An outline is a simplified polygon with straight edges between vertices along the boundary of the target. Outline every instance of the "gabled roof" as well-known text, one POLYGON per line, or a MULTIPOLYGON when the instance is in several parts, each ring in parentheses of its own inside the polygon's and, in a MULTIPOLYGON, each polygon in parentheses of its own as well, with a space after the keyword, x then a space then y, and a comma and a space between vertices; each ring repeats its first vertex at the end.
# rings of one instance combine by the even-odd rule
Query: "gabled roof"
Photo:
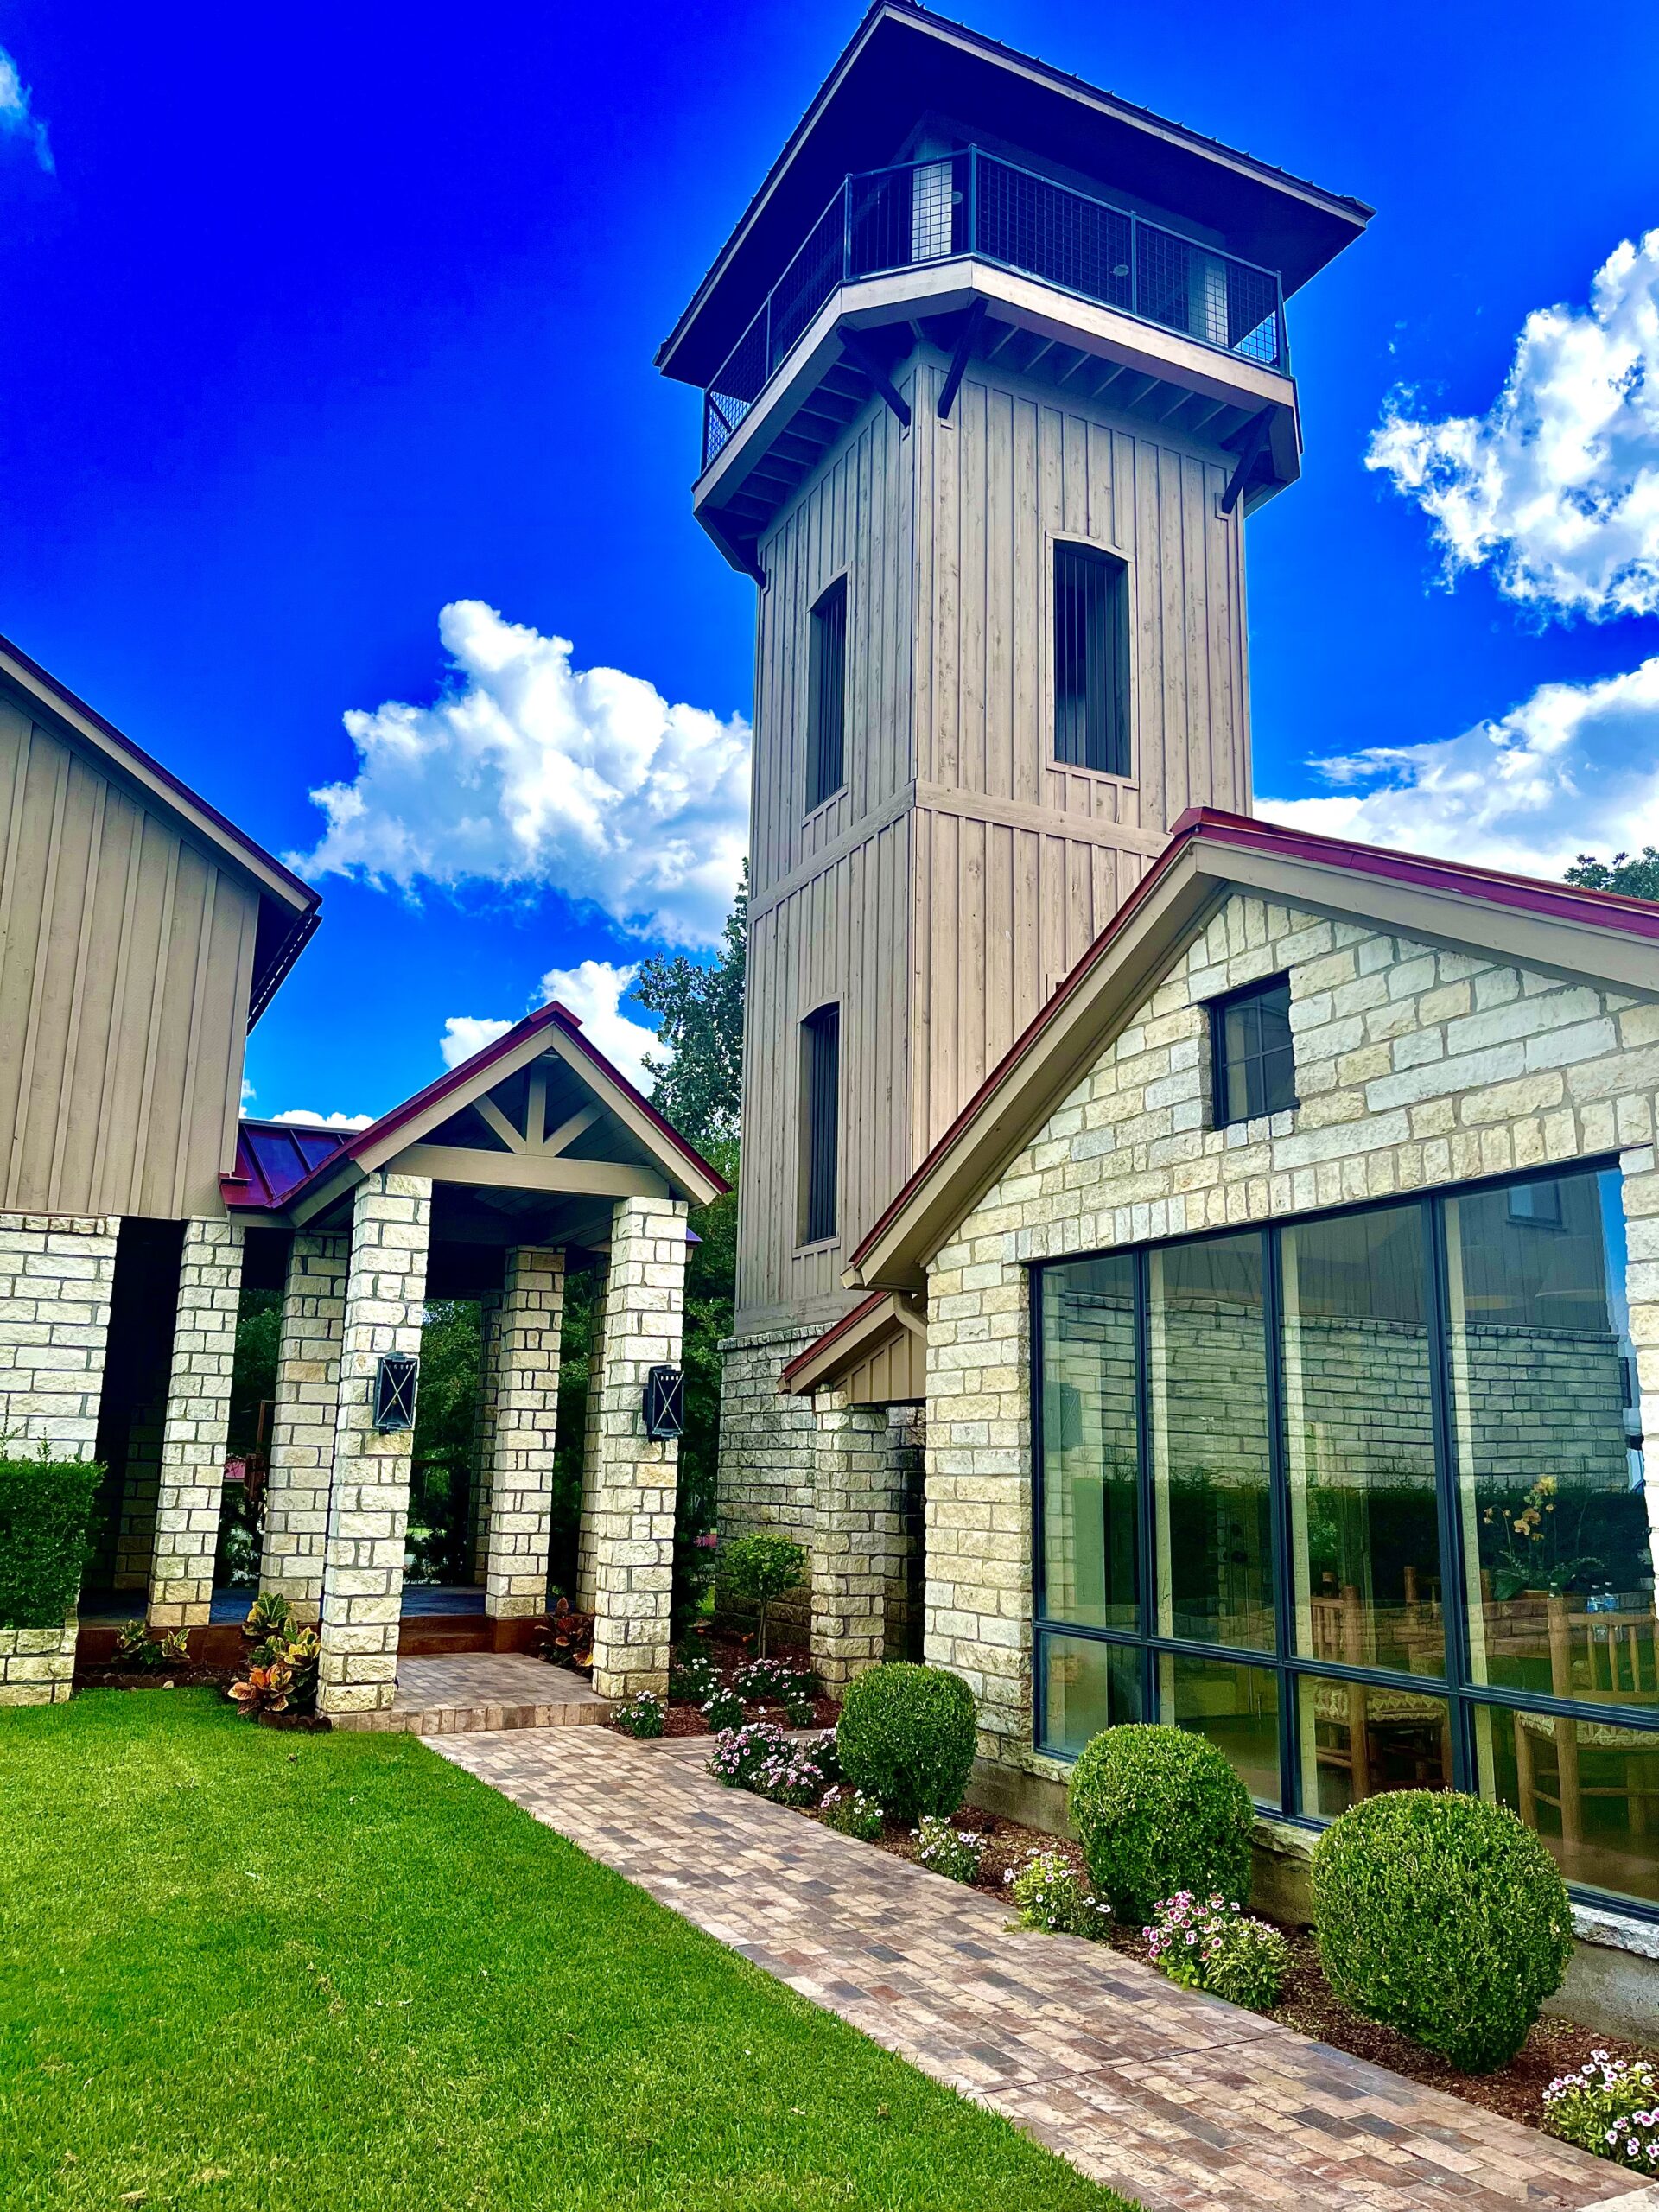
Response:
POLYGON ((847 175, 893 163, 906 137, 931 112, 981 137, 1039 150, 1051 160, 1223 233, 1228 249, 1281 273, 1287 295, 1306 281, 1362 232, 1373 212, 1364 202, 1326 190, 906 0, 875 0, 823 82, 656 359, 664 374, 693 384, 706 384, 847 175))
POLYGON ((850 1287, 923 1287, 926 1262, 1128 1022, 1222 899, 1235 887, 1343 918, 1363 920, 1411 938, 1659 998, 1659 904, 1330 837, 1217 810, 1194 809, 1181 816, 1162 854, 898 1193, 852 1255, 845 1279, 850 1287))
POLYGON ((250 1028, 274 995, 316 925, 321 895, 10 640, 0 636, 0 674, 137 790, 144 799, 251 878, 261 898, 248 1021, 250 1028))
POLYGON ((226 1208, 241 1217, 264 1211, 298 1220, 310 1217, 367 1173, 389 1163, 517 1071, 551 1051, 573 1067, 587 1088, 624 1123, 670 1184, 693 1204, 705 1204, 730 1187, 722 1178, 584 1035, 579 1018, 556 1001, 531 1014, 500 1037, 359 1131, 335 1132, 305 1125, 244 1122, 239 1128, 236 1173, 220 1179, 226 1208))

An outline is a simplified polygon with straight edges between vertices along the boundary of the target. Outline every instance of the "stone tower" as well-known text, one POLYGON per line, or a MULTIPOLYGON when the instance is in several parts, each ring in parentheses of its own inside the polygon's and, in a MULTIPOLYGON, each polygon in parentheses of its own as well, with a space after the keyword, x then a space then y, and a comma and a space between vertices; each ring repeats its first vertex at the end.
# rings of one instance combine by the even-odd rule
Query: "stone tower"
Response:
POLYGON ((1243 541, 1244 518, 1299 474, 1300 440, 1283 302, 1361 232, 1370 213, 900 0, 877 0, 804 116, 658 356, 659 367, 705 395, 695 512, 724 556, 758 584, 747 1017, 735 1338, 727 1355, 721 1523, 822 1535, 821 1417, 852 1414, 867 1457, 900 1438, 887 1411, 919 1396, 916 1315, 882 1312, 838 1338, 858 1371, 782 1372, 850 1312, 844 1259, 1126 896, 1189 804, 1249 808, 1250 749, 1243 541))

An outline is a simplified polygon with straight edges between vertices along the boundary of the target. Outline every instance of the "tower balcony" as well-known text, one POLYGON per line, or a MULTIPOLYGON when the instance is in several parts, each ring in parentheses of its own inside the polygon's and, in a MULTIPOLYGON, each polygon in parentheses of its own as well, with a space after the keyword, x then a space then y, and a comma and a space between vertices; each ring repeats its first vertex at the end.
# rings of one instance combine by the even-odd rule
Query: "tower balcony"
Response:
POLYGON ((1224 446, 1248 447, 1251 501, 1298 474, 1300 444, 1281 275, 1134 212, 975 147, 846 176, 703 392, 701 467, 693 498, 700 518, 737 566, 752 566, 753 540, 920 334, 961 355, 958 378, 971 354, 998 358, 1005 369, 1044 378, 1224 446))

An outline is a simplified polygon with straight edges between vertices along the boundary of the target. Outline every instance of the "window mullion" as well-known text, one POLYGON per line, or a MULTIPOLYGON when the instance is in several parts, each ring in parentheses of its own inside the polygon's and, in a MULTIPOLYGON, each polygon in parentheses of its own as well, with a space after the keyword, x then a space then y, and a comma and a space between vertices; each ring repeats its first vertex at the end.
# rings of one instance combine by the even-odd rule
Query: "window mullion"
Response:
POLYGON ((1423 1201, 1424 1231, 1427 1240, 1432 1415, 1442 1570, 1441 1605, 1446 1647, 1446 1676, 1451 1694, 1452 1786, 1478 1794, 1479 1779, 1474 1770, 1471 1711, 1462 1692, 1470 1682, 1465 1567, 1452 1401, 1449 1335, 1449 1288, 1443 1203, 1432 1196, 1423 1201))

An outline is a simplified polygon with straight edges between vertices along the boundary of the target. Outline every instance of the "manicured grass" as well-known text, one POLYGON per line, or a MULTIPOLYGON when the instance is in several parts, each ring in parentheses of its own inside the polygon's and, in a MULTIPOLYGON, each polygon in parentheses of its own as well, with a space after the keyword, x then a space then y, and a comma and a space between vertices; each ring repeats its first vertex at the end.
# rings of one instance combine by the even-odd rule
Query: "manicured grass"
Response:
POLYGON ((291 1735, 253 1728, 207 1691, 88 1694, 61 1707, 0 1713, 0 2202, 12 2212, 113 2212, 122 2203, 276 2212, 512 2212, 518 2208, 808 2212, 821 2206, 946 2212, 1112 2212, 1121 2201, 772 1981, 409 1738, 291 1735))

